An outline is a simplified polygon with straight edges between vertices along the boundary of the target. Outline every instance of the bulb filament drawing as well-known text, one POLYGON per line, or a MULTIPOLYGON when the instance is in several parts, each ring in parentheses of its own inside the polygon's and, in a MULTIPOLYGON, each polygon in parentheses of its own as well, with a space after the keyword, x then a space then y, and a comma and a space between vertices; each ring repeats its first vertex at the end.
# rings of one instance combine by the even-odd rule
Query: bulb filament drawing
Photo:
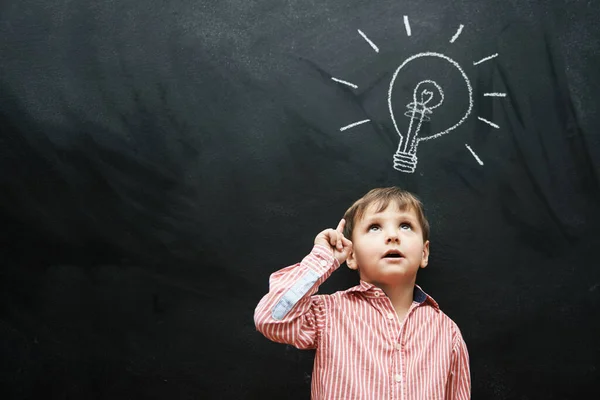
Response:
POLYGON ((398 148, 394 156, 394 168, 403 172, 414 172, 416 167, 417 161, 416 153, 419 135, 423 121, 428 122, 430 119, 429 115, 433 113, 433 110, 441 105, 444 100, 444 95, 440 86, 435 82, 431 80, 425 80, 417 84, 413 92, 413 101, 406 106, 408 110, 403 114, 410 119, 408 130, 405 136, 401 137, 398 148), (432 85, 440 98, 437 102, 433 102, 434 92, 423 86, 432 85))

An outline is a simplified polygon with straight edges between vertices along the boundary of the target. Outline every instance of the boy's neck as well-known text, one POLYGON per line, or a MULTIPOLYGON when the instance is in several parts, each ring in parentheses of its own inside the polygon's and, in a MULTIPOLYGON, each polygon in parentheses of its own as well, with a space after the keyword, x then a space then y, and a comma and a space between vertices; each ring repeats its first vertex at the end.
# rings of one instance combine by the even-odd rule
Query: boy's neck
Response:
POLYGON ((410 308, 413 302, 414 296, 414 290, 415 282, 411 282, 407 283, 404 283, 392 286, 380 287, 386 294, 388 298, 390 298, 392 304, 398 316, 400 321, 402 321, 410 308))

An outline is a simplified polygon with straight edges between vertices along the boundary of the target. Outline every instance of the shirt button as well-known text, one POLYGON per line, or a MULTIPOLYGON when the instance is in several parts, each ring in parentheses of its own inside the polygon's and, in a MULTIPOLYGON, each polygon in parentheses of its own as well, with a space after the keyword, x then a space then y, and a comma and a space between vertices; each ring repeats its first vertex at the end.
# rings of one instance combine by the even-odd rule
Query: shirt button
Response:
POLYGON ((375 292, 375 296, 378 297, 380 296, 380 293, 379 292, 375 292))
POLYGON ((397 350, 401 350, 402 349, 402 345, 399 343, 398 342, 395 346, 397 350))
POLYGON ((394 314, 392 313, 388 313, 387 317, 388 319, 392 319, 394 318, 394 314))
POLYGON ((325 260, 321 260, 320 263, 320 265, 324 267, 328 265, 328 262, 325 260))
POLYGON ((394 380, 397 382, 401 382, 402 378, 400 374, 396 374, 394 377, 394 380))

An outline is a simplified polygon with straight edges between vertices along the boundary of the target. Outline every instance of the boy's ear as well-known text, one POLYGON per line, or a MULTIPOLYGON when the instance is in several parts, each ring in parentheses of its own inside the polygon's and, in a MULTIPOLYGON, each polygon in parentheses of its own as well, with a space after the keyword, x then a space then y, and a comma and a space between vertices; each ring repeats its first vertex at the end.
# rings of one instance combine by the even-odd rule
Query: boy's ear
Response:
POLYGON ((353 251, 351 250, 346 260, 347 267, 353 270, 357 270, 358 268, 358 267, 355 256, 353 251))
POLYGON ((420 266, 421 268, 425 268, 428 264, 429 252, 429 241, 426 241, 423 246, 423 251, 422 258, 420 266))

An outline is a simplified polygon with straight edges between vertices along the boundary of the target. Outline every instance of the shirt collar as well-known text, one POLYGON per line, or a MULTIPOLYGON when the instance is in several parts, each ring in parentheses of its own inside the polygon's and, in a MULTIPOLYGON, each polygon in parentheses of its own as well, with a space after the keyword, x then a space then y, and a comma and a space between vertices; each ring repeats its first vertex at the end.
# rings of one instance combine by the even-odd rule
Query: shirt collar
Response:
MULTIPOLYGON (((359 285, 355 286, 351 288, 346 291, 348 293, 354 292, 361 293, 368 298, 378 298, 386 296, 382 289, 370 283, 361 280, 359 285)), ((440 311, 438 303, 429 295, 422 290, 420 286, 415 285, 413 296, 413 301, 419 303, 419 305, 429 304, 429 305, 433 306, 436 311, 440 311)))

